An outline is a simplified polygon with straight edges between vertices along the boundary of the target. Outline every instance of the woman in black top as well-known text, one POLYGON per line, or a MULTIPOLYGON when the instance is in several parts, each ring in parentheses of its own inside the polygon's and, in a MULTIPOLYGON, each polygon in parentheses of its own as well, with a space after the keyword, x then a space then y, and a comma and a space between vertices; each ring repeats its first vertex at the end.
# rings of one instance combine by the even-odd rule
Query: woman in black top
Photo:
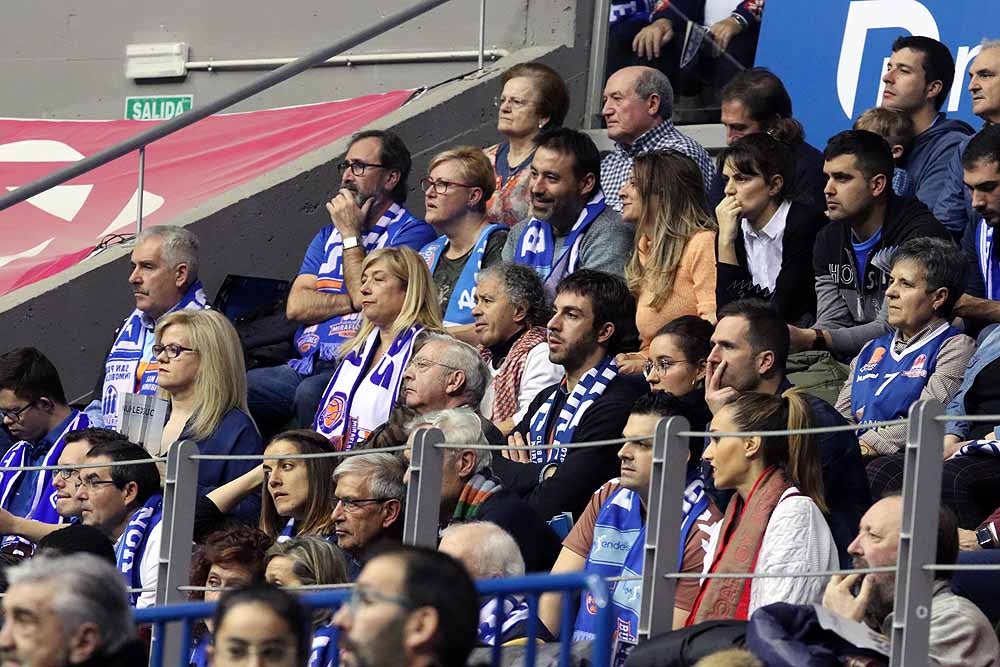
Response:
POLYGON ((812 256, 817 231, 826 221, 825 216, 786 197, 785 187, 789 165, 788 147, 765 133, 756 133, 739 139, 721 153, 718 159, 718 168, 725 184, 725 196, 716 209, 718 224, 717 304, 719 308, 732 301, 743 298, 756 297, 772 301, 785 321, 798 326, 808 326, 815 320, 816 302, 812 256))

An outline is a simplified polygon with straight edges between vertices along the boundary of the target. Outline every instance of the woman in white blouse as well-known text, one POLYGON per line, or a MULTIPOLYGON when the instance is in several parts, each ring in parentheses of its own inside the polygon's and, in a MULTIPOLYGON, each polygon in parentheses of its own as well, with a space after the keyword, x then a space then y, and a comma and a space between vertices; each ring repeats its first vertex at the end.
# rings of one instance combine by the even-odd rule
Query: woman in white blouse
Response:
MULTIPOLYGON (((823 514, 825 510, 821 464, 817 446, 811 436, 730 436, 725 433, 810 428, 809 406, 805 398, 793 389, 780 396, 753 392, 743 393, 716 413, 709 430, 720 434, 711 438, 702 458, 710 464, 717 488, 737 491, 726 509, 710 571, 714 573, 798 573, 838 569, 839 561, 834 541, 823 514)), ((757 608, 776 602, 807 604, 821 602, 827 577, 813 577, 741 579, 705 578, 687 624, 726 619, 747 620, 757 608)))

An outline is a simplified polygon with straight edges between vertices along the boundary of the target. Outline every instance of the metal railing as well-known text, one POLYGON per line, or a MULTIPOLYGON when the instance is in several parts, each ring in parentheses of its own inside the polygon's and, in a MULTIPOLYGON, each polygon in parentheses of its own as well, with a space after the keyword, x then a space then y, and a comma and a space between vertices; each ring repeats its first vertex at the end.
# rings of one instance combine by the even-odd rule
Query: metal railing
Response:
MULTIPOLYGON (((146 146, 210 116, 230 107, 314 67, 320 66, 346 51, 431 10, 450 0, 421 0, 412 6, 394 13, 334 43, 284 65, 270 73, 217 99, 154 126, 134 136, 0 196, 0 212, 14 205, 135 151, 138 153, 138 184, 136 233, 141 232, 143 216, 142 209, 146 146)), ((480 9, 477 59, 479 69, 483 67, 486 54, 485 43, 486 0, 480 0, 480 9)))

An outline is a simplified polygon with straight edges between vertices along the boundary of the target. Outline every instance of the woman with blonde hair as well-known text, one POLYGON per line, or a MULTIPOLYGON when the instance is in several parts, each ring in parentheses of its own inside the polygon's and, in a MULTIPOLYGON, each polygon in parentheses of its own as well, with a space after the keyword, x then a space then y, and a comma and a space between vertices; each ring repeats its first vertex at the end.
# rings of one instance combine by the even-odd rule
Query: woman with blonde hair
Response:
POLYGON ((631 174, 619 194, 623 203, 622 217, 636 225, 633 254, 625 268, 625 276, 637 302, 636 323, 641 341, 641 352, 619 356, 618 362, 622 372, 641 373, 647 360, 649 343, 663 325, 681 316, 694 315, 714 323, 716 318, 716 266, 715 243, 717 227, 706 205, 701 171, 692 159, 676 151, 658 151, 635 157, 631 174))
POLYGON ((337 451, 347 451, 366 439, 373 430, 386 421, 397 398, 405 368, 409 361, 415 340, 424 331, 443 332, 436 291, 426 264, 416 252, 406 247, 379 248, 366 256, 362 265, 361 290, 362 325, 356 337, 341 348, 343 355, 321 399, 314 423, 315 430, 329 439, 337 451))
MULTIPOLYGON (((160 443, 146 443, 155 455, 164 456, 175 442, 186 439, 195 440, 201 454, 220 455, 259 455, 263 448, 262 439, 247 409, 246 369, 238 336, 231 323, 215 310, 183 310, 170 313, 157 322, 153 349, 158 367, 159 395, 169 401, 169 414, 160 443)), ((198 491, 201 496, 249 471, 258 464, 252 460, 228 460, 224 461, 202 461, 199 467, 198 491)), ((235 509, 236 516, 256 522, 260 499, 249 495, 235 509)))
MULTIPOLYGON (((763 432, 806 429, 811 427, 811 412, 806 398, 799 391, 789 390, 780 396, 755 392, 743 393, 716 412, 709 431, 714 433, 702 457, 710 466, 716 488, 736 490, 728 505, 715 544, 710 573, 794 573, 832 571, 839 566, 837 550, 823 512, 827 511, 819 449, 812 435, 731 435, 738 432, 763 432)), ((822 599, 826 577, 806 577, 738 579, 705 578, 686 625, 711 620, 747 620, 756 609, 774 602, 797 604, 819 603, 822 599)))
MULTIPOLYGON (((281 587, 324 586, 348 583, 347 564, 344 554, 338 546, 314 536, 303 536, 275 544, 268 551, 265 557, 267 583, 281 587)), ((333 629, 330 623, 332 615, 330 610, 320 608, 313 612, 313 636, 308 667, 325 667, 330 664, 337 647, 336 643, 331 643, 333 629)))

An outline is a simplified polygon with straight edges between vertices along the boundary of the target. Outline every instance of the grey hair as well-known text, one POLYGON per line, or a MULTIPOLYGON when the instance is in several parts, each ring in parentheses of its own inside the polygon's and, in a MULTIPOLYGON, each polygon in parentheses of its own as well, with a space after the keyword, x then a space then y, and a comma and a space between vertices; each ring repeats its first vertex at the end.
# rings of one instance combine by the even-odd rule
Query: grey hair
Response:
POLYGON ((667 76, 657 69, 645 67, 636 79, 635 89, 636 95, 645 100, 654 94, 658 95, 660 102, 657 114, 664 120, 670 120, 672 116, 674 98, 671 84, 667 76))
POLYGON ((10 586, 47 582, 53 582, 55 591, 51 604, 63 627, 65 638, 85 623, 96 623, 101 639, 101 649, 108 654, 116 651, 135 635, 128 593, 122 576, 111 564, 91 554, 78 553, 70 555, 38 555, 6 570, 10 586))
POLYGON ((507 297, 511 304, 524 309, 526 326, 545 326, 550 317, 551 307, 541 278, 535 270, 525 265, 509 262, 501 262, 490 266, 479 273, 478 280, 481 281, 486 277, 494 278, 501 282, 507 297))
POLYGON ((996 49, 1000 48, 1000 39, 994 38, 984 38, 980 45, 980 53, 983 51, 996 49))
MULTIPOLYGON (((481 418, 474 410, 467 407, 462 407, 437 411, 416 417, 408 424, 407 433, 412 432, 416 427, 427 426, 441 430, 446 444, 465 445, 476 453, 476 463, 475 472, 479 472, 491 466, 492 462, 492 454, 490 450, 477 447, 489 444, 483 432, 481 418)), ((456 457, 462 450, 447 449, 444 455, 446 459, 456 457)))
POLYGON ((403 479, 406 467, 397 456, 390 453, 380 452, 374 452, 347 457, 339 463, 333 475, 335 484, 343 475, 352 474, 366 479, 369 485, 369 491, 373 497, 381 499, 397 499, 402 505, 405 501, 406 489, 403 479))
POLYGON ((342 550, 336 545, 316 535, 301 535, 272 545, 265 554, 265 567, 274 557, 284 557, 293 562, 293 572, 304 585, 323 585, 348 583, 347 562, 342 550))
POLYGON ((910 239, 901 244, 892 256, 891 263, 892 267, 900 261, 910 261, 924 268, 926 277, 928 291, 934 291, 943 287, 948 289, 948 297, 936 314, 947 319, 951 317, 953 306, 965 291, 967 264, 961 251, 955 243, 949 239, 943 239, 927 237, 919 237, 910 239))
POLYGON ((162 253, 164 261, 172 268, 182 264, 187 265, 188 275, 188 284, 194 283, 198 276, 200 243, 196 235, 186 228, 172 225, 159 225, 143 229, 136 237, 135 245, 153 238, 163 239, 162 253))
POLYGON ((484 521, 453 524, 443 531, 441 540, 450 535, 468 548, 464 552, 473 562, 465 564, 474 578, 498 578, 520 576, 525 574, 525 564, 519 547, 511 535, 495 523, 484 521))
POLYGON ((436 342, 442 344, 443 348, 441 363, 463 372, 465 379, 462 396, 466 405, 477 406, 481 403, 492 377, 488 367, 476 348, 449 335, 434 333, 426 333, 421 337, 420 344, 421 349, 429 343, 436 342))

